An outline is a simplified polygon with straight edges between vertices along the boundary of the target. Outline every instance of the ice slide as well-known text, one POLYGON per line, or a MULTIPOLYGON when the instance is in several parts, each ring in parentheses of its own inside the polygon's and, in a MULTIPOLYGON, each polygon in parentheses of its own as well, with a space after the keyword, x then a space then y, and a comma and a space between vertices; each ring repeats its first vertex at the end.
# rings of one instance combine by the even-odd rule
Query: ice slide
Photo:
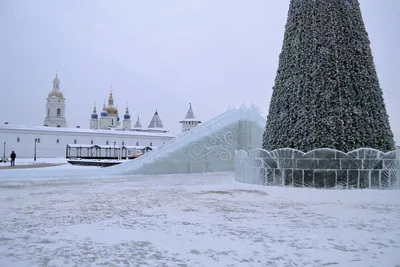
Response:
POLYGON ((240 121, 250 121, 256 123, 260 129, 264 130, 266 122, 264 118, 261 115, 257 107, 253 105, 249 108, 243 105, 240 109, 230 108, 225 112, 218 116, 200 125, 188 132, 182 134, 175 138, 170 140, 155 150, 142 156, 137 159, 107 168, 104 173, 112 175, 121 174, 147 174, 143 167, 146 164, 151 164, 162 158, 167 157, 172 153, 180 149, 188 146, 192 143, 197 141, 207 136, 210 136, 224 128, 240 121))

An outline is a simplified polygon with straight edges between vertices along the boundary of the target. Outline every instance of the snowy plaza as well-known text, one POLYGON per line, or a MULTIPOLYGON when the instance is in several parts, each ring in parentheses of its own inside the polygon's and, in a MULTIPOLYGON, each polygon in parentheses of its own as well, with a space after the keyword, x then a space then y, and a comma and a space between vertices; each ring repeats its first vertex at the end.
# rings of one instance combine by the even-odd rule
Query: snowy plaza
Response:
POLYGON ((78 1, 8 1, 4 8, 4 40, 2 78, 3 97, 0 121, 0 267, 265 267, 400 267, 400 138, 397 45, 400 5, 356 0, 286 0, 249 2, 239 1, 159 1, 156 5, 143 1, 104 2, 78 1), (50 91, 49 77, 55 74, 50 91), (60 87, 59 70, 64 83, 60 87))
MULTIPOLYGON (((236 183, 232 172, 210 174, 172 175, 95 178, 27 179, 3 179, 0 183, 0 217, 0 266, 316 266, 398 266, 400 246, 400 195, 398 190, 327 190, 256 186, 236 183)), ((53 167, 62 170, 63 166, 53 167)))

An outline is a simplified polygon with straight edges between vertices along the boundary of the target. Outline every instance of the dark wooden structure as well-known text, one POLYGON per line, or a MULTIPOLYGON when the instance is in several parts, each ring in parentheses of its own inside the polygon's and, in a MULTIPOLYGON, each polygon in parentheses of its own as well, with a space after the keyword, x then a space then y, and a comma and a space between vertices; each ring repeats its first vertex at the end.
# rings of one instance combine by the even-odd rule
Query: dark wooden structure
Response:
POLYGON ((98 145, 76 144, 67 144, 66 149, 66 159, 103 159, 116 160, 120 158, 120 146, 102 145, 98 145))
POLYGON ((78 144, 67 144, 66 149, 66 158, 72 160, 84 159, 103 160, 133 159, 138 157, 155 149, 155 147, 145 146, 124 146, 100 145, 78 144))

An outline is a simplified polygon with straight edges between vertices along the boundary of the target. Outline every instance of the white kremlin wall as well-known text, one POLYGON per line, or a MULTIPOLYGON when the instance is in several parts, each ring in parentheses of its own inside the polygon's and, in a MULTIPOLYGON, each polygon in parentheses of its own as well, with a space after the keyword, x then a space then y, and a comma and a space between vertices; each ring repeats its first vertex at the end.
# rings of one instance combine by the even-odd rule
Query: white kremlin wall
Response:
POLYGON ((38 143, 36 143, 36 154, 38 158, 45 158, 66 157, 66 144, 88 144, 107 145, 114 146, 114 141, 116 146, 152 146, 156 147, 175 137, 175 135, 168 133, 137 132, 133 131, 101 130, 97 130, 73 128, 56 128, 39 126, 35 127, 8 125, 0 125, 0 148, 0 157, 4 156, 9 157, 11 151, 15 151, 17 158, 34 158, 35 139, 38 139, 38 143))

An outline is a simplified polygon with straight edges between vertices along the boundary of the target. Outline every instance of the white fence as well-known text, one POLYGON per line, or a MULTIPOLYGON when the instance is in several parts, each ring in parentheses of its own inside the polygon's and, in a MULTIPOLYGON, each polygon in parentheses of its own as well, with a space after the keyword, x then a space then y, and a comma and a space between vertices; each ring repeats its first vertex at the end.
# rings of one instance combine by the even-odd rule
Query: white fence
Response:
POLYGON ((315 188, 338 188, 349 189, 353 188, 400 189, 400 150, 397 150, 385 153, 375 149, 365 148, 359 149, 346 153, 337 150, 329 149, 317 149, 306 153, 294 149, 287 148, 271 151, 260 149, 255 149, 248 152, 241 150, 235 152, 235 177, 236 181, 245 183, 276 186, 312 187, 315 188))

